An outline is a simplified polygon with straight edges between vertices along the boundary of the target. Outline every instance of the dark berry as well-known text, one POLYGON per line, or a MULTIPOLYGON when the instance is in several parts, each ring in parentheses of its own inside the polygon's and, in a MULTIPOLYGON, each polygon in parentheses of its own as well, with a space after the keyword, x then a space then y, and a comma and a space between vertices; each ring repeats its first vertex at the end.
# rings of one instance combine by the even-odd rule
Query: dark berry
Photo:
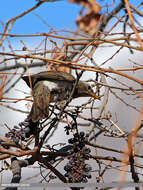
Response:
POLYGON ((83 168, 84 171, 87 172, 91 171, 92 169, 92 168, 89 164, 85 164, 83 168))
POLYGON ((79 150, 76 146, 74 149, 74 153, 77 153, 79 150))
POLYGON ((79 136, 78 133, 75 133, 74 136, 74 138, 77 138, 77 140, 79 136))
POLYGON ((80 131, 80 137, 84 137, 85 135, 86 134, 82 131, 81 133, 80 131))
POLYGON ((86 183, 87 183, 87 179, 85 178, 83 178, 81 182, 86 183))
POLYGON ((24 131, 26 133, 27 133, 31 130, 29 129, 31 128, 28 127, 24 128, 23 132, 24 131))
POLYGON ((72 167, 72 165, 71 164, 67 164, 64 168, 65 171, 70 171, 72 167))
POLYGON ((77 140, 74 138, 69 139, 68 141, 70 144, 74 144, 77 140))
POLYGON ((65 178, 66 176, 69 180, 72 179, 72 174, 70 172, 66 172, 68 173, 65 173, 65 178))
POLYGON ((85 145, 84 143, 83 143, 79 143, 79 145, 78 145, 81 150, 85 145))

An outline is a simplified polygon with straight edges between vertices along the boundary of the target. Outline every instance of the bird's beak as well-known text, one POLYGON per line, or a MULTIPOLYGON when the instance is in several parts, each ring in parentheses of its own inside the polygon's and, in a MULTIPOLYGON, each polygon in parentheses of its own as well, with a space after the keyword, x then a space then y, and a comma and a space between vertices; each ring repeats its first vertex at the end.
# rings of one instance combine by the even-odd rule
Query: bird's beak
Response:
POLYGON ((96 99, 100 99, 99 95, 98 97, 94 92, 89 92, 90 96, 96 99))

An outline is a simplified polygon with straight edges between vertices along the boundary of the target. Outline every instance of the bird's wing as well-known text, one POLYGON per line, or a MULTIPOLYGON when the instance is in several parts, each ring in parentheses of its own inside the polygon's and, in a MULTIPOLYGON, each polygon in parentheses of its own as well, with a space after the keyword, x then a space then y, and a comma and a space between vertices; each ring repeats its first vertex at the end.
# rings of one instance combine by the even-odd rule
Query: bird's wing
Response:
MULTIPOLYGON (((31 77, 32 85, 35 85, 38 81, 45 80, 57 80, 61 81, 74 82, 75 80, 75 78, 70 74, 65 72, 59 71, 44 71, 46 72, 42 72, 29 76, 31 77)), ((25 76, 21 78, 26 82, 29 87, 30 87, 29 77, 28 76, 25 76)))
POLYGON ((34 122, 36 122, 43 119, 48 117, 49 113, 50 94, 50 91, 48 87, 43 85, 43 82, 42 81, 37 83, 36 84, 33 89, 32 91, 33 99, 33 103, 31 111, 28 117, 28 119, 30 119, 34 122))
POLYGON ((38 78, 49 79, 50 79, 57 80, 55 79, 63 81, 64 80, 71 82, 72 82, 76 79, 69 73, 68 73, 61 71, 44 71, 46 72, 42 72, 35 75, 36 77, 38 74, 38 78))

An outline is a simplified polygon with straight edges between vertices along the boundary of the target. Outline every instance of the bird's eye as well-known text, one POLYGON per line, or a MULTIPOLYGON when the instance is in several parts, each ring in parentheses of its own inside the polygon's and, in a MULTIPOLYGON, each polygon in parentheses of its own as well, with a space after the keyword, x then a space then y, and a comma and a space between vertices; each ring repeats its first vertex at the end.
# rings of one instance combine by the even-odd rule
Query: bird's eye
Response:
POLYGON ((88 90, 91 90, 91 86, 88 86, 88 90))

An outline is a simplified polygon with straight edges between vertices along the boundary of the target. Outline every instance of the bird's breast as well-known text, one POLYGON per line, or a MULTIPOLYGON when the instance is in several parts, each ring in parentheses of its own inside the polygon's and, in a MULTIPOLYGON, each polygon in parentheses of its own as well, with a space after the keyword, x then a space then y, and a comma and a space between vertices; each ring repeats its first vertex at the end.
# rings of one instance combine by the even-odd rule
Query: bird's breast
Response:
POLYGON ((49 89, 51 93, 51 98, 50 98, 51 100, 49 101, 53 102, 66 100, 69 96, 71 92, 73 85, 72 83, 65 81, 43 81, 43 85, 47 87, 49 88, 47 89, 49 89))
POLYGON ((56 82, 48 81, 43 81, 43 85, 49 88, 50 92, 51 91, 54 89, 58 88, 58 84, 56 82))

